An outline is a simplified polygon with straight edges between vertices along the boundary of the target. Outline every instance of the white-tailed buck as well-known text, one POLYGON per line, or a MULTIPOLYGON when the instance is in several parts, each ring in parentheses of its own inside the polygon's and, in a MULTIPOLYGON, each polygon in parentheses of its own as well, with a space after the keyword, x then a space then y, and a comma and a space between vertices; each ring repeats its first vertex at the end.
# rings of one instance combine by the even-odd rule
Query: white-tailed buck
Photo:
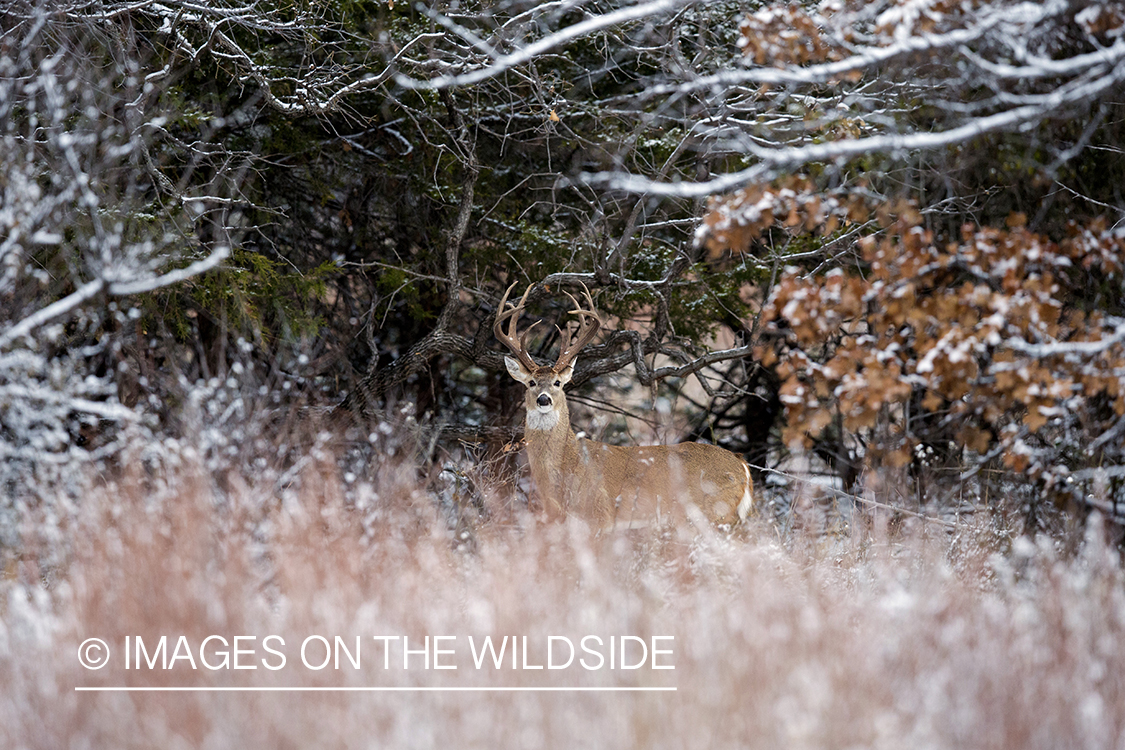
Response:
POLYGON ((690 442, 671 446, 620 447, 577 437, 571 428, 564 388, 573 375, 576 354, 593 339, 602 324, 586 289, 587 310, 568 292, 580 324, 577 332, 569 342, 565 334, 555 366, 539 366, 525 348, 533 325, 517 338, 517 328, 531 285, 517 304, 507 302, 515 283, 503 295, 494 325, 494 334, 516 357, 504 357, 509 374, 526 387, 526 443, 531 474, 549 519, 576 514, 599 529, 673 524, 698 517, 692 506, 715 524, 733 524, 747 517, 753 503, 753 487, 748 465, 734 454, 717 446, 690 442))

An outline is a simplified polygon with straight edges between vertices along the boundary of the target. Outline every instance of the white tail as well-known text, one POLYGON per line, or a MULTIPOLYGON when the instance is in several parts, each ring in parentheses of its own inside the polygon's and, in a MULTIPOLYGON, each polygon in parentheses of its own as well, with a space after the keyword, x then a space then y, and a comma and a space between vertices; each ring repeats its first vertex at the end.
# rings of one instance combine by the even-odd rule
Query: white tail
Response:
POLYGON ((514 283, 501 298, 493 333, 517 358, 504 357, 509 374, 527 387, 525 398, 527 412, 525 437, 532 476, 549 518, 559 518, 573 513, 601 529, 679 522, 694 515, 694 507, 715 524, 733 524, 746 518, 753 504, 753 485, 748 465, 733 453, 713 445, 688 442, 672 446, 620 447, 577 437, 570 426, 568 406, 563 389, 573 376, 576 354, 593 339, 601 325, 589 292, 585 289, 586 309, 567 293, 576 306, 571 312, 579 317, 579 329, 570 342, 564 336, 557 362, 551 367, 538 365, 527 352, 526 342, 533 325, 517 338, 516 331, 531 286, 516 305, 508 302, 514 283))

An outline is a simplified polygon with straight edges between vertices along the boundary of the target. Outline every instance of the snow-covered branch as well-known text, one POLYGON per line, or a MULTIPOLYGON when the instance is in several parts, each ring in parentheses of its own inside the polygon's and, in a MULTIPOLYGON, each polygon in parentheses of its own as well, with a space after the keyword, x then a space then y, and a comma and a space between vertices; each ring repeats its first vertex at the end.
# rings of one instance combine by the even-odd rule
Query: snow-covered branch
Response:
POLYGON ((1083 357, 1092 357, 1104 354, 1125 341, 1125 321, 1117 324, 1116 328, 1110 333, 1096 340, 1088 341, 1057 341, 1048 343, 1034 344, 1018 338, 1008 338, 1003 344, 1008 348, 1037 359, 1075 355, 1083 357))
POLYGON ((1037 103, 973 119, 957 127, 933 132, 894 133, 792 147, 768 148, 749 146, 747 150, 759 160, 746 169, 698 182, 667 182, 622 172, 581 173, 572 179, 575 183, 601 186, 611 190, 665 197, 698 198, 725 192, 750 184, 767 181, 786 171, 792 171, 811 163, 832 163, 872 154, 900 155, 908 152, 931 151, 958 145, 992 132, 1011 130, 1063 113, 1068 107, 1092 101, 1125 82, 1125 65, 1120 65, 1108 73, 1095 79, 1075 81, 1043 97, 1037 103))
MULTIPOLYGON (((631 5, 606 13, 592 16, 543 37, 509 54, 503 55, 490 55, 492 62, 485 66, 462 74, 449 74, 423 80, 416 79, 403 75, 396 76, 396 82, 405 88, 420 89, 440 89, 473 85, 500 75, 509 70, 529 63, 551 51, 609 28, 625 25, 640 20, 653 21, 685 6, 696 4, 701 0, 655 0, 631 5)), ((477 40, 473 46, 483 44, 477 40)))
POLYGON ((655 30, 636 49, 690 36, 703 14, 713 23, 741 24, 741 60, 735 48, 698 50, 693 62, 668 67, 612 103, 619 112, 627 112, 646 128, 688 128, 686 150, 729 164, 740 159, 745 166, 704 176, 640 169, 630 162, 631 145, 621 144, 616 166, 572 173, 560 183, 656 197, 696 199, 767 181, 814 163, 840 167, 860 157, 942 151, 994 133, 1023 131, 1047 120, 1069 118, 1112 96, 1125 82, 1125 39, 1109 11, 1075 13, 1066 2, 1029 3, 1016 0, 980 4, 968 12, 894 1, 877 6, 825 3, 818 15, 808 15, 797 6, 769 5, 743 17, 723 3, 662 0, 655 2, 586 5, 584 17, 553 29, 548 25, 560 16, 547 12, 524 16, 523 34, 513 30, 511 22, 469 27, 464 20, 438 19, 468 45, 435 53, 442 61, 440 72, 424 76, 396 75, 398 85, 420 90, 475 86, 511 71, 523 70, 610 29, 642 20, 655 30), (1090 44, 1062 48, 1060 40, 1085 35, 1090 44), (909 109, 897 109, 903 99, 915 102, 909 109))
POLYGON ((137 278, 124 281, 114 281, 108 285, 108 293, 114 296, 123 296, 150 293, 159 289, 184 282, 216 268, 230 256, 230 248, 225 245, 220 245, 212 250, 205 258, 194 262, 183 268, 169 271, 159 276, 146 278, 137 278))
POLYGON ((34 331, 47 323, 72 313, 104 291, 106 285, 105 281, 99 278, 89 282, 67 296, 44 307, 22 319, 0 334, 0 351, 11 343, 29 335, 34 331))

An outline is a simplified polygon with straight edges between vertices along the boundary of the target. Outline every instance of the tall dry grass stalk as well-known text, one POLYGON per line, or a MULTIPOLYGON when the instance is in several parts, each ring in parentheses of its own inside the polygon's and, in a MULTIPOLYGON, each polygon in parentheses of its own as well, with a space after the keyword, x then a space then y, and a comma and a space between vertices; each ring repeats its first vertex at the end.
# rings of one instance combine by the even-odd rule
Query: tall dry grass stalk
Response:
MULTIPOLYGON (((108 747, 701 748, 1125 748, 1125 583, 1120 565, 1093 529, 1081 556, 1063 561, 1048 546, 1021 541, 1002 558, 972 543, 974 529, 931 529, 893 538, 872 530, 835 541, 780 538, 763 523, 732 539, 708 536, 688 546, 661 540, 593 539, 578 527, 482 523, 470 552, 458 544, 409 470, 389 463, 345 491, 332 462, 311 463, 290 489, 216 478, 189 463, 155 478, 138 472, 90 494, 57 540, 67 552, 45 586, 30 553, 8 565, 0 591, 0 746, 16 748, 108 747), (547 636, 675 636, 661 670, 475 668, 467 638, 528 636, 530 665, 543 664, 547 636), (75 686, 123 686, 676 687, 673 692, 75 692, 75 686), (300 642, 310 634, 361 642, 361 666, 311 670, 300 663, 300 642), (183 635, 199 668, 180 658, 171 669, 124 669, 124 637, 144 639, 147 654, 163 634, 169 652, 183 635), (252 636, 254 670, 206 669, 198 648, 209 635, 252 636), (420 655, 404 671, 398 642, 391 642, 390 670, 375 636, 406 635, 417 649, 425 636, 453 635, 440 659, 458 670, 424 669, 420 655), (114 652, 108 667, 90 672, 77 663, 78 644, 91 637, 103 638, 114 652), (287 665, 276 672, 262 667, 263 637, 282 636, 287 665)), ((214 640, 207 658, 219 661, 214 640)))

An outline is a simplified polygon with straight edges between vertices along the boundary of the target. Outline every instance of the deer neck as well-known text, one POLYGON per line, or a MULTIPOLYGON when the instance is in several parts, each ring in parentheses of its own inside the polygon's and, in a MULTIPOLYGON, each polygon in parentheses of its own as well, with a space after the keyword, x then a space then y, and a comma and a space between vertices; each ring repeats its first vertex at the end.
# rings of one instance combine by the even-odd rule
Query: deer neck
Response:
POLYGON ((578 440, 569 423, 569 416, 564 403, 554 420, 546 420, 530 412, 526 421, 525 437, 532 476, 544 502, 545 508, 550 516, 565 514, 567 477, 574 472, 567 470, 577 462, 578 440))

